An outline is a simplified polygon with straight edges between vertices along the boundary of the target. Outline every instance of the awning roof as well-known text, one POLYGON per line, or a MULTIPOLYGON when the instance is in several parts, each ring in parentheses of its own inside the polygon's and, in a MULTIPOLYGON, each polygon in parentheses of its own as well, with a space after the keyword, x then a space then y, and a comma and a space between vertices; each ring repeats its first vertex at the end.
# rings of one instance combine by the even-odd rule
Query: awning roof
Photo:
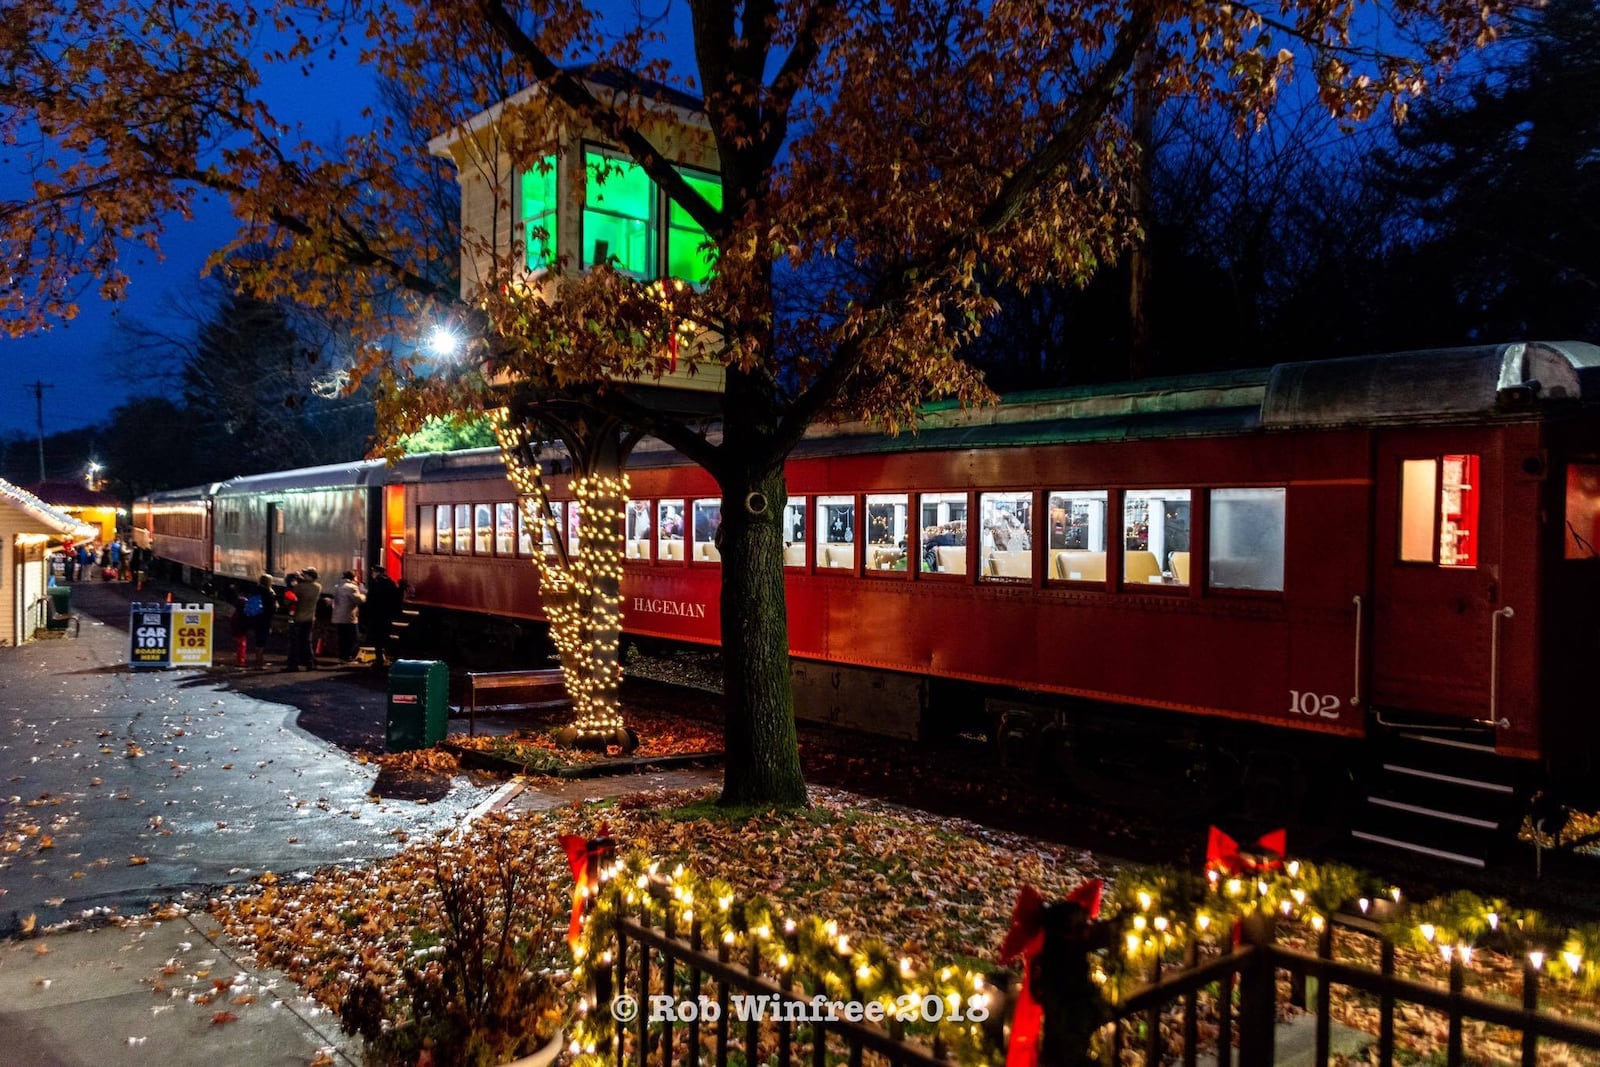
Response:
POLYGON ((91 539, 98 535, 99 529, 94 525, 81 522, 51 507, 29 492, 0 478, 0 507, 10 508, 20 513, 32 528, 25 528, 23 532, 58 534, 64 537, 91 539))

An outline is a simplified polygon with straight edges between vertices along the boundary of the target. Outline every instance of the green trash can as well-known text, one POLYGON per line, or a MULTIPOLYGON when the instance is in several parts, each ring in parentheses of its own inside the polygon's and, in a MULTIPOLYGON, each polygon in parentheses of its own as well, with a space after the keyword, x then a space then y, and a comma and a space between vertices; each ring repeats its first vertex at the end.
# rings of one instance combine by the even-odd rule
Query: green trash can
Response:
POLYGON ((67 585, 57 585, 48 588, 50 605, 46 623, 46 630, 67 630, 71 621, 71 587, 67 585))
POLYGON ((392 664, 389 670, 385 749, 389 752, 405 751, 425 747, 443 740, 447 733, 448 699, 448 670, 443 661, 399 660, 392 664))

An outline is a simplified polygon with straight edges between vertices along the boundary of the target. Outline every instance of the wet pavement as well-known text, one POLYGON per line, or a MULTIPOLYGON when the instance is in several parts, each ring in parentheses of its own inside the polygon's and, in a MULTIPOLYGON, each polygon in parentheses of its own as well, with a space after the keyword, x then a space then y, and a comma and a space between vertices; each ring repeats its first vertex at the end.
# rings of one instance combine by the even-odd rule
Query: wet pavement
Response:
MULTIPOLYGON (((380 672, 358 668, 292 674, 216 669, 130 670, 127 585, 121 583, 74 585, 72 607, 83 619, 80 634, 0 649, 0 936, 13 935, 33 921, 39 927, 116 912, 133 915, 187 892, 250 879, 265 871, 294 875, 335 863, 361 863, 390 854, 408 837, 449 828, 492 797, 502 782, 464 777, 386 782, 359 753, 383 751, 386 684, 380 672)), ((143 596, 161 600, 166 588, 154 587, 143 596)))
MULTIPOLYGON (((126 1063, 181 1067, 358 1064, 360 1044, 287 980, 243 957, 202 910, 212 890, 272 872, 281 878, 307 877, 329 864, 361 864, 387 856, 411 838, 450 829, 487 810, 530 811, 642 789, 710 784, 720 779, 718 768, 650 771, 589 780, 525 779, 386 771, 364 757, 383 751, 387 682, 371 667, 285 674, 275 647, 264 671, 218 667, 163 671, 129 670, 128 586, 115 583, 74 586, 72 607, 82 618, 81 633, 0 650, 0 937, 18 938, 0 945, 0 1062, 36 1065, 126 1063)), ((479 730, 510 730, 517 718, 486 716, 479 730)), ((157 585, 140 598, 161 600, 168 588, 157 585)), ((217 659, 231 660, 231 646, 223 640, 217 659)))

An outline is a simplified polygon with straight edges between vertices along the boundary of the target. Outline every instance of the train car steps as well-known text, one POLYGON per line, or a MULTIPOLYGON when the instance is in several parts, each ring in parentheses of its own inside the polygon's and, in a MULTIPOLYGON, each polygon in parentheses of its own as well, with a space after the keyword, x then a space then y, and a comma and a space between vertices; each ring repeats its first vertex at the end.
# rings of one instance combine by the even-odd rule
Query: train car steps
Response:
POLYGON ((1369 773, 1352 836, 1368 844, 1480 869, 1488 866, 1519 829, 1524 809, 1509 763, 1496 755, 1492 747, 1447 736, 1405 732, 1382 739, 1382 752, 1369 773))

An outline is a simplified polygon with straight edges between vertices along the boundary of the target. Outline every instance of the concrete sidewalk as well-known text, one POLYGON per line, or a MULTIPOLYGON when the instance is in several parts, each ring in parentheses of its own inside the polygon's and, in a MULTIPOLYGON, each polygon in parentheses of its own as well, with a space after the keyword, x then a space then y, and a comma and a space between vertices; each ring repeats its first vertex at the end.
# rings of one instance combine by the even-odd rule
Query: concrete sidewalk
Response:
MULTIPOLYGON (((40 934, 0 945, 0 1064, 33 1067, 101 1067, 126 1064, 159 1067, 305 1067, 310 1064, 354 1067, 362 1062, 359 1038, 341 1032, 337 1018, 300 993, 294 983, 276 972, 252 967, 207 914, 197 913, 166 919, 130 920, 126 925, 40 934)), ((591 799, 644 789, 679 788, 708 784, 721 774, 715 769, 684 769, 592 781, 514 780, 485 800, 473 817, 491 809, 513 813, 545 810, 574 800, 591 799)))
POLYGON ((169 1067, 352 1065, 360 1063, 359 1039, 341 1033, 337 1019, 300 994, 292 982, 273 972, 259 971, 241 963, 208 915, 196 915, 30 938, 0 946, 0 1063, 41 1067, 99 1067, 124 1064, 169 1067))

